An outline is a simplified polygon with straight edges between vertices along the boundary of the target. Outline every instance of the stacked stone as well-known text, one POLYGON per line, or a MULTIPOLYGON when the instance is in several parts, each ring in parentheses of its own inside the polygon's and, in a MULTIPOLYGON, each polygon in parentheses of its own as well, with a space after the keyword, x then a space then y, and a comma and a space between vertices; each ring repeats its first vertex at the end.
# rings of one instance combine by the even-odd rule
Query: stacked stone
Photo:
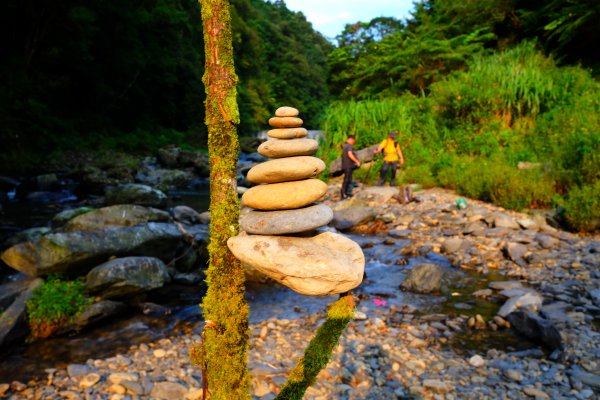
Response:
POLYGON ((242 198, 242 204, 252 210, 242 212, 240 223, 243 233, 228 240, 228 245, 233 254, 240 260, 300 293, 311 295, 323 295, 347 292, 361 283, 364 270, 364 255, 357 244, 344 236, 328 232, 306 237, 284 236, 310 232, 329 223, 333 217, 332 209, 322 204, 313 204, 327 192, 327 185, 315 177, 325 170, 325 163, 314 156, 319 146, 315 140, 306 138, 307 132, 297 109, 290 107, 280 107, 269 121, 272 129, 267 133, 272 139, 260 145, 257 152, 271 160, 254 166, 247 174, 248 181, 259 184, 246 191, 242 198))
POLYGON ((309 231, 328 224, 333 219, 333 211, 323 204, 311 205, 327 192, 327 184, 315 178, 326 168, 324 162, 318 158, 311 156, 317 152, 318 144, 315 140, 306 138, 307 130, 301 127, 304 122, 298 117, 299 111, 291 107, 282 107, 276 110, 275 115, 268 123, 274 128, 267 133, 273 139, 263 143, 258 149, 259 154, 273 159, 255 166, 247 173, 247 179, 254 183, 261 184, 246 191, 242 198, 242 204, 255 210, 243 214, 240 223, 242 229, 250 234, 273 235, 291 234, 309 231))

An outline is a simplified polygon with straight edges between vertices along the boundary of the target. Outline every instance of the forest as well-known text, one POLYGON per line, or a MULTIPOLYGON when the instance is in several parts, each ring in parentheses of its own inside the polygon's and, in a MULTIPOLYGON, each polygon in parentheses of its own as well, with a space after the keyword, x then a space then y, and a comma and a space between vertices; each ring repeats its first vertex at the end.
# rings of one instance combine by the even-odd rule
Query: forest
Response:
MULTIPOLYGON (((326 131, 321 156, 327 162, 338 156, 345 134, 356 133, 358 149, 378 142, 390 128, 398 131, 408 159, 403 181, 454 188, 461 194, 495 202, 508 208, 561 207, 568 224, 579 230, 594 229, 600 214, 600 90, 599 86, 600 54, 592 46, 600 40, 600 3, 594 0, 494 0, 450 2, 426 0, 416 2, 411 16, 406 20, 384 17, 348 24, 332 43, 313 29, 302 13, 289 11, 284 1, 231 0, 235 67, 238 76, 239 136, 250 136, 267 127, 266 121, 275 108, 286 103, 300 109, 306 126, 326 131), (517 169, 520 162, 534 167, 517 169)), ((157 0, 120 3, 68 0, 52 5, 37 0, 8 1, 0 18, 3 26, 0 90, 0 140, 5 150, 0 156, 0 171, 21 172, 56 163, 68 152, 102 149, 148 153, 168 143, 191 149, 206 149, 207 135, 204 123, 203 44, 199 2, 188 0, 157 0)))

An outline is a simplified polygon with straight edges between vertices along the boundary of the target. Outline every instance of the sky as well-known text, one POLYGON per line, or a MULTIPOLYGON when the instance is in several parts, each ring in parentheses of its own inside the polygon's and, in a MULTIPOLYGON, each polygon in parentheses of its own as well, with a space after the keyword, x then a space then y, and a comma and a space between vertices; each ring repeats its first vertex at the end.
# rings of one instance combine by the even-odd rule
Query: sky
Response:
POLYGON ((284 0, 288 8, 293 11, 301 11, 312 24, 314 29, 320 32, 328 38, 333 39, 342 32, 346 24, 360 21, 367 22, 376 17, 384 16, 403 19, 411 15, 408 13, 413 10, 413 0, 284 0))

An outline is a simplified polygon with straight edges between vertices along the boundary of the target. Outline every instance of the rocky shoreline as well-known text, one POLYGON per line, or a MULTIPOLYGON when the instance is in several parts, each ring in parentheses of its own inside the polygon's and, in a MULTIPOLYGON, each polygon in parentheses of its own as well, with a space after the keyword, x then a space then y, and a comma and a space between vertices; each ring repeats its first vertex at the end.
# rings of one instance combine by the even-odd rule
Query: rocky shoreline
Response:
MULTIPOLYGON (((462 211, 455 206, 458 195, 448 190, 432 189, 415 192, 416 201, 404 205, 391 188, 358 188, 354 197, 343 202, 338 200, 339 182, 333 180, 324 203, 334 208, 333 226, 353 234, 365 252, 367 280, 363 285, 373 285, 380 275, 372 273, 376 267, 389 273, 390 281, 416 268, 412 260, 421 260, 416 264, 444 264, 444 274, 434 294, 460 292, 451 282, 453 275, 467 269, 483 273, 494 271, 504 276, 503 284, 490 284, 485 288, 460 294, 466 301, 448 304, 442 312, 403 303, 401 289, 365 292, 359 287, 355 293, 359 303, 356 317, 344 334, 330 363, 307 393, 306 399, 505 399, 593 399, 600 394, 600 337, 597 329, 600 312, 600 241, 598 235, 578 235, 554 229, 542 219, 468 199, 468 207, 462 211), (509 317, 519 311, 537 322, 536 329, 550 326, 560 334, 560 342, 553 347, 529 345, 524 349, 499 348, 476 336, 482 332, 502 331, 514 325, 509 317), (492 314, 482 316, 475 305, 482 296, 495 308, 492 314), (500 307, 512 303, 514 307, 505 319, 495 315, 500 307), (460 341, 471 336, 480 343, 474 348, 463 347, 460 341)), ((27 382, 0 382, 0 397, 12 399, 150 399, 201 399, 202 389, 200 369, 189 364, 188 347, 198 341, 201 326, 197 325, 184 336, 175 336, 133 347, 126 353, 103 359, 49 369, 46 376, 34 378, 27 382)), ((295 319, 273 318, 251 325, 250 357, 249 366, 253 379, 252 392, 254 398, 273 399, 325 315, 324 311, 295 319)), ((430 303, 432 295, 415 295, 430 303)), ((538 332, 537 344, 545 332, 538 332)))

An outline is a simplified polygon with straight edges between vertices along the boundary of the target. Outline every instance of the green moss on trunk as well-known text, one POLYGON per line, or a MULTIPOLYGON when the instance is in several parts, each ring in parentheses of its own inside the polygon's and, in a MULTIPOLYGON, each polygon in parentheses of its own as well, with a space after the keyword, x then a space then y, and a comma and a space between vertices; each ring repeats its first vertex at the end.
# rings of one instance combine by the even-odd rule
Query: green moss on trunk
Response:
POLYGON ((315 336, 311 341, 304 354, 292 371, 288 380, 282 388, 276 399, 281 400, 291 400, 302 399, 308 387, 314 383, 319 372, 326 366, 330 359, 333 350, 348 323, 353 317, 355 307, 352 295, 348 294, 337 301, 330 305, 327 315, 327 319, 318 330, 315 336))
POLYGON ((227 400, 249 398, 249 375, 247 371, 248 325, 248 307, 244 297, 245 283, 244 271, 240 263, 229 251, 226 244, 228 238, 238 233, 239 204, 236 187, 236 170, 239 145, 235 125, 239 123, 239 114, 236 99, 236 89, 237 77, 234 70, 229 4, 228 0, 201 0, 206 60, 204 82, 207 96, 206 103, 206 124, 208 128, 208 140, 210 163, 211 212, 209 258, 207 276, 208 290, 202 304, 205 319, 216 323, 217 329, 207 329, 205 333, 206 367, 208 385, 211 398, 227 400))

